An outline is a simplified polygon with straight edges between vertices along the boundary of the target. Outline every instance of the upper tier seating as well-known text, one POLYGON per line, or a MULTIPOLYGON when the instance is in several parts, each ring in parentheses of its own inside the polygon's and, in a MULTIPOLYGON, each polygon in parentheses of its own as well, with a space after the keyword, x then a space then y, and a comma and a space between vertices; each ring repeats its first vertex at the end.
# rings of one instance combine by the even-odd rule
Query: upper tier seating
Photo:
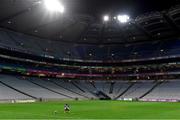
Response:
POLYGON ((84 59, 103 60, 109 60, 113 59, 117 60, 128 59, 148 58, 155 57, 171 55, 179 55, 180 53, 180 42, 178 39, 170 40, 166 40, 159 42, 141 43, 130 45, 107 45, 105 46, 87 45, 84 44, 82 45, 63 43, 59 41, 55 41, 43 39, 38 38, 18 33, 3 29, 0 29, 0 47, 2 46, 6 46, 11 48, 15 48, 23 52, 25 50, 37 55, 45 55, 54 56, 60 58, 84 59))

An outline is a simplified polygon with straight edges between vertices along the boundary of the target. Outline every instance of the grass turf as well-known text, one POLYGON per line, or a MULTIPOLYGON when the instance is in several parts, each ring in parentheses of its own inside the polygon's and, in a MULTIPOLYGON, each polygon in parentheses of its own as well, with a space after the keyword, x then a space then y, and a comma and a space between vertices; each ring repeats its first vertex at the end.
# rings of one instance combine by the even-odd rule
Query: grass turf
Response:
POLYGON ((130 102, 110 101, 62 101, 58 102, 45 102, 41 103, 37 102, 38 103, 8 104, 0 104, 0 119, 180 119, 180 103, 166 103, 144 102, 130 102), (65 103, 71 104, 70 105, 71 109, 71 113, 64 113, 63 108, 65 103), (54 111, 58 111, 55 115, 54 111))

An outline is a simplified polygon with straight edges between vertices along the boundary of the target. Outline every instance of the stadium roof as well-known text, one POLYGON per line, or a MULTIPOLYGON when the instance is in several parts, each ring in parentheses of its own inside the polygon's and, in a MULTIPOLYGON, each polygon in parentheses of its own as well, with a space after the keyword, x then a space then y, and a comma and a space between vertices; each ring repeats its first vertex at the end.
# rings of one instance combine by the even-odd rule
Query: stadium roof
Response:
POLYGON ((103 44, 107 44, 112 43, 112 44, 128 42, 140 41, 149 40, 162 39, 170 37, 178 36, 179 32, 180 24, 180 7, 170 7, 175 6, 179 3, 178 0, 172 0, 167 3, 162 0, 118 0, 61 0, 65 7, 65 14, 60 14, 50 13, 46 11, 43 5, 39 4, 39 0, 0 0, 0 7, 1 8, 0 15, 0 27, 1 27, 43 38, 54 40, 58 40, 66 42, 79 43, 103 44), (129 14, 132 19, 128 24, 121 24, 111 19, 111 22, 103 23, 101 17, 106 14, 110 15, 113 19, 113 17, 119 14, 129 14))

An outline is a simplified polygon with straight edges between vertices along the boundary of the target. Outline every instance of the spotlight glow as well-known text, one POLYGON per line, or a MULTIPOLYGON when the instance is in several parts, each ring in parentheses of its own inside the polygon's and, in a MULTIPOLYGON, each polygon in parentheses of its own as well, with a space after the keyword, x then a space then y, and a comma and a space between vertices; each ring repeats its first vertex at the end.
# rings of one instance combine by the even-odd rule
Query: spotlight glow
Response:
POLYGON ((108 19, 110 19, 108 15, 105 15, 103 18, 103 20, 106 22, 110 20, 108 19))
POLYGON ((131 18, 127 15, 118 15, 117 18, 121 23, 127 23, 130 19, 131 18))
POLYGON ((59 0, 44 0, 44 3, 46 7, 49 11, 56 12, 58 12, 63 13, 64 11, 64 7, 60 2, 59 0))

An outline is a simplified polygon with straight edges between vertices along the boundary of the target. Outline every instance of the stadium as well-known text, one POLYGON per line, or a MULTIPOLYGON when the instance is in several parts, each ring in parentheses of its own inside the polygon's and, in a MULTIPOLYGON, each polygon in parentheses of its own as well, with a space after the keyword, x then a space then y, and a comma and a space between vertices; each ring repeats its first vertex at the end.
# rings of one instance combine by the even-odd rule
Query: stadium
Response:
POLYGON ((180 40, 180 6, 178 0, 162 1, 153 0, 149 1, 137 0, 137 3, 132 0, 123 0, 121 1, 111 0, 31 0, 1 0, 0 3, 0 97, 0 119, 100 119, 180 119, 180 40))

